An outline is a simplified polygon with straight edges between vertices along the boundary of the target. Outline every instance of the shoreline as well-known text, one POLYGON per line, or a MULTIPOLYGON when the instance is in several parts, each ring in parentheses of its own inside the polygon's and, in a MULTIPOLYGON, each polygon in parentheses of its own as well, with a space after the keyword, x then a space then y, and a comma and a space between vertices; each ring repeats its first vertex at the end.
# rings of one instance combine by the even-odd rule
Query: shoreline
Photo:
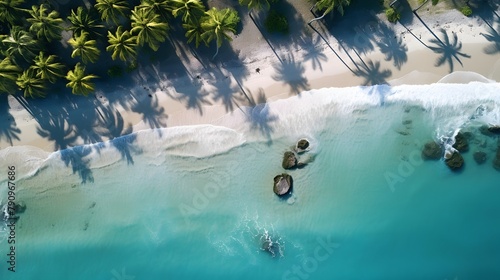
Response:
MULTIPOLYGON (((332 35, 328 35, 328 39, 336 54, 314 32, 309 39, 313 42, 308 49, 279 47, 274 50, 284 60, 281 64, 267 43, 263 40, 257 49, 250 47, 245 53, 240 49, 239 56, 247 55, 242 61, 242 65, 231 66, 233 60, 216 65, 210 69, 205 69, 195 60, 191 59, 188 64, 183 63, 189 76, 169 78, 154 68, 157 80, 144 84, 136 80, 135 85, 128 90, 134 92, 135 103, 138 107, 144 102, 154 106, 158 112, 163 112, 158 120, 144 118, 144 113, 136 112, 119 103, 111 105, 111 110, 116 111, 118 115, 114 117, 113 122, 122 121, 125 127, 129 126, 132 130, 122 130, 127 133, 153 128, 205 124, 215 124, 226 115, 230 115, 241 107, 287 98, 312 89, 365 85, 367 79, 354 75, 346 66, 352 69, 368 67, 377 68, 378 74, 389 71, 389 75, 379 80, 392 86, 399 85, 415 85, 436 83, 449 74, 449 65, 445 64, 439 67, 432 65, 440 56, 424 46, 399 23, 390 27, 398 37, 394 41, 400 40, 400 47, 406 48, 406 60, 398 67, 375 47, 370 51, 363 54, 357 53, 355 47, 344 53, 345 46, 341 45, 332 35), (212 93, 223 90, 227 91, 214 97, 212 93), (237 73, 247 71, 241 78, 237 73), (144 92, 135 93, 144 86, 144 92), (306 59, 315 54, 311 60, 306 59), (258 67, 261 73, 255 72, 258 67)), ((465 18, 458 11, 452 10, 435 17, 433 25, 430 17, 423 15, 429 26, 437 26, 445 28, 447 34, 457 33, 461 47, 459 51, 471 57, 461 57, 462 66, 452 58, 453 71, 461 71, 474 72, 494 81, 500 81, 500 52, 490 55, 483 51, 490 43, 480 33, 486 33, 487 26, 475 18, 465 18)), ((33 146, 50 153, 59 150, 53 142, 37 133, 38 123, 13 97, 9 96, 10 113, 14 119, 17 128, 20 129, 19 140, 12 138, 12 146, 33 146)), ((95 104, 95 108, 78 108, 84 116, 86 112, 110 105, 108 97, 115 101, 120 92, 105 92, 98 86, 95 100, 86 101, 95 104)), ((248 38, 248 34, 255 35, 257 28, 249 23, 245 26, 247 34, 242 34, 233 40, 232 46, 237 50, 249 40, 262 40, 262 33, 258 39, 248 38)), ((425 43, 434 37, 417 22, 408 28, 425 43)), ((0 140, 0 150, 11 145, 3 136, 0 140)), ((71 144, 76 145, 90 144, 79 137, 71 144)), ((152 69, 139 69, 137 76, 152 73, 152 69)), ((76 123, 88 121, 84 118, 71 120, 76 123)), ((378 15, 382 25, 387 23, 382 15, 378 15)), ((370 44, 374 45, 378 42, 376 37, 370 44)), ((102 137, 102 142, 113 138, 102 137)))

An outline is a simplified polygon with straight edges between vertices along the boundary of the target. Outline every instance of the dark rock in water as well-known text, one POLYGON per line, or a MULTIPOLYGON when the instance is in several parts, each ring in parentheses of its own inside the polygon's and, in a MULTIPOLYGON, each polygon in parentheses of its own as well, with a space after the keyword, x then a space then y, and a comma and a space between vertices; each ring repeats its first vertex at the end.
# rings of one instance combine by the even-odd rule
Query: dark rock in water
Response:
POLYGON ((293 180, 291 176, 285 173, 283 173, 283 174, 275 176, 274 179, 274 185, 273 190, 276 195, 281 196, 288 194, 291 190, 293 186, 293 180))
POLYGON ((422 152, 422 158, 428 160, 437 160, 441 158, 443 154, 443 153, 442 149, 440 145, 433 141, 426 143, 422 152))
POLYGON ((27 208, 24 202, 17 202, 19 203, 15 203, 14 206, 15 213, 21 213, 25 212, 26 208, 27 208))
POLYGON ((295 168, 297 164, 297 159, 294 153, 290 151, 288 151, 284 153, 283 161, 282 162, 282 166, 284 169, 288 169, 295 168))
POLYGON ((262 250, 270 254, 271 254, 272 257, 281 256, 281 250, 280 245, 277 241, 273 241, 271 236, 266 232, 260 237, 261 245, 261 250, 262 250))
POLYGON ((480 127, 479 130, 483 135, 489 136, 500 135, 500 126, 490 126, 484 125, 480 127))
POLYGON ((453 148, 454 148, 460 152, 464 152, 468 151, 468 141, 466 137, 463 133, 460 132, 459 131, 455 137, 455 142, 453 146, 453 148))
POLYGON ((485 163, 487 159, 487 155, 486 153, 481 151, 478 151, 473 154, 473 157, 477 164, 481 164, 485 163))
POLYGON ((302 151, 306 150, 309 146, 310 145, 308 141, 305 139, 300 139, 297 144, 297 150, 302 151))
POLYGON ((302 162, 298 162, 296 167, 300 169, 301 168, 305 167, 307 164, 308 163, 302 162))
POLYGON ((452 170, 455 171, 457 171, 462 168, 464 164, 464 160, 460 153, 456 152, 454 152, 449 158, 445 160, 446 165, 452 170))
POLYGON ((500 147, 497 151, 496 155, 493 161, 493 167, 498 171, 500 171, 500 147))

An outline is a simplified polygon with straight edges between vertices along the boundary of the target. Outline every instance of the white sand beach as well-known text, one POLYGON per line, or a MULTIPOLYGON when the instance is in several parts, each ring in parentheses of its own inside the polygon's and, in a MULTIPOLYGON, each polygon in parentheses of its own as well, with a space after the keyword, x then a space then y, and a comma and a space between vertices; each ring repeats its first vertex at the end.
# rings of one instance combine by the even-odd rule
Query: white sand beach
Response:
MULTIPOLYGON (((344 17, 324 22, 312 23, 328 44, 306 23, 312 18, 308 3, 301 1, 290 1, 287 7, 295 18, 289 19, 291 31, 288 36, 264 37, 262 19, 258 14, 254 15, 257 27, 247 13, 241 13, 242 29, 232 42, 221 49, 219 56, 213 60, 197 58, 188 46, 178 42, 174 44, 176 53, 139 66, 138 70, 125 78, 112 80, 113 85, 98 81, 95 96, 76 98, 73 105, 61 100, 32 101, 39 110, 30 112, 12 96, 8 97, 9 107, 7 116, 2 116, 6 133, 0 136, 0 150, 12 146, 31 146, 48 152, 72 146, 102 141, 143 129, 200 124, 226 125, 219 120, 224 116, 242 107, 294 96, 310 89, 359 86, 387 83, 391 85, 436 83, 451 72, 459 75, 444 80, 455 83, 483 80, 500 81, 500 20, 498 13, 485 7, 469 18, 454 9, 429 10, 424 7, 418 13, 422 21, 410 14, 404 14, 400 23, 390 24, 384 14, 358 8, 349 10, 344 17), (62 135, 45 132, 47 126, 57 128, 62 135), (109 134, 109 126, 119 127, 118 131, 109 134), (100 133, 99 127, 108 128, 106 133, 100 133), (49 118, 56 115, 60 118, 49 118)), ((170 51, 166 45, 159 50, 170 51)))

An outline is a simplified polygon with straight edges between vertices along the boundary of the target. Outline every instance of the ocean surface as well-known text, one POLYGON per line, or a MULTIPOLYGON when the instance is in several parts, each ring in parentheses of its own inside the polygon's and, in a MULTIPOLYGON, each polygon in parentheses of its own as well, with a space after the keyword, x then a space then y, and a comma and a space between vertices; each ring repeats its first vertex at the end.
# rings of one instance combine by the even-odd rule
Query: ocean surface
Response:
POLYGON ((0 279, 101 279, 105 280, 176 279, 430 279, 443 280, 500 279, 500 172, 492 168, 500 138, 481 134, 481 125, 500 125, 500 83, 472 83, 466 84, 437 84, 422 86, 383 86, 312 90, 290 98, 236 111, 223 118, 215 125, 191 126, 142 131, 107 142, 73 148, 49 154, 29 147, 12 147, 0 151, 0 200, 2 205, 8 202, 7 167, 16 166, 15 201, 25 203, 26 209, 15 225, 15 272, 9 271, 10 229, 4 225, 0 227, 0 279), (466 163, 461 172, 452 172, 442 160, 423 161, 420 154, 425 143, 433 139, 449 150, 458 131, 468 132, 470 151, 462 153, 466 163), (294 178, 293 194, 281 199, 273 193, 273 177, 285 171, 281 166, 282 156, 301 138, 309 139, 311 147, 298 157, 308 163, 304 168, 286 171, 294 178), (488 161, 480 165, 472 158, 475 151, 485 151, 488 161))

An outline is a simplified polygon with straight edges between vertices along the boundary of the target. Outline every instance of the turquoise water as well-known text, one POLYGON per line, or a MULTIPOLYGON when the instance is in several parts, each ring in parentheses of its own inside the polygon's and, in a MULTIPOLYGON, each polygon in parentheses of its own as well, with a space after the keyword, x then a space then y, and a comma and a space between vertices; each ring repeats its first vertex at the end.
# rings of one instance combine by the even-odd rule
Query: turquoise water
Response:
MULTIPOLYGON (((500 84, 475 84, 466 85, 437 84, 430 86, 375 87, 319 90, 237 112, 220 121, 222 126, 184 127, 145 131, 100 145, 85 146, 51 154, 36 152, 26 153, 27 147, 8 148, 0 152, 9 162, 2 162, 0 168, 15 164, 18 170, 17 199, 26 203, 27 208, 16 224, 16 273, 7 270, 7 231, 0 232, 0 279, 371 279, 500 279, 500 173, 491 166, 498 138, 481 135, 478 130, 482 124, 500 124, 500 84), (459 130, 471 132, 470 151, 463 154, 466 163, 462 173, 451 172, 442 161, 421 161, 420 154, 423 144, 432 139, 445 142, 459 130), (286 199, 277 198, 272 191, 273 176, 282 173, 281 157, 301 136, 311 140, 311 149, 300 157, 311 162, 304 168, 287 172, 294 177, 294 193, 286 199), (471 156, 478 149, 488 153, 488 162, 478 166, 471 156), (261 248, 265 240, 273 242, 273 255, 261 248), (134 163, 122 157, 126 149, 134 163)), ((6 176, 0 174, 2 204, 6 202, 6 176)))

